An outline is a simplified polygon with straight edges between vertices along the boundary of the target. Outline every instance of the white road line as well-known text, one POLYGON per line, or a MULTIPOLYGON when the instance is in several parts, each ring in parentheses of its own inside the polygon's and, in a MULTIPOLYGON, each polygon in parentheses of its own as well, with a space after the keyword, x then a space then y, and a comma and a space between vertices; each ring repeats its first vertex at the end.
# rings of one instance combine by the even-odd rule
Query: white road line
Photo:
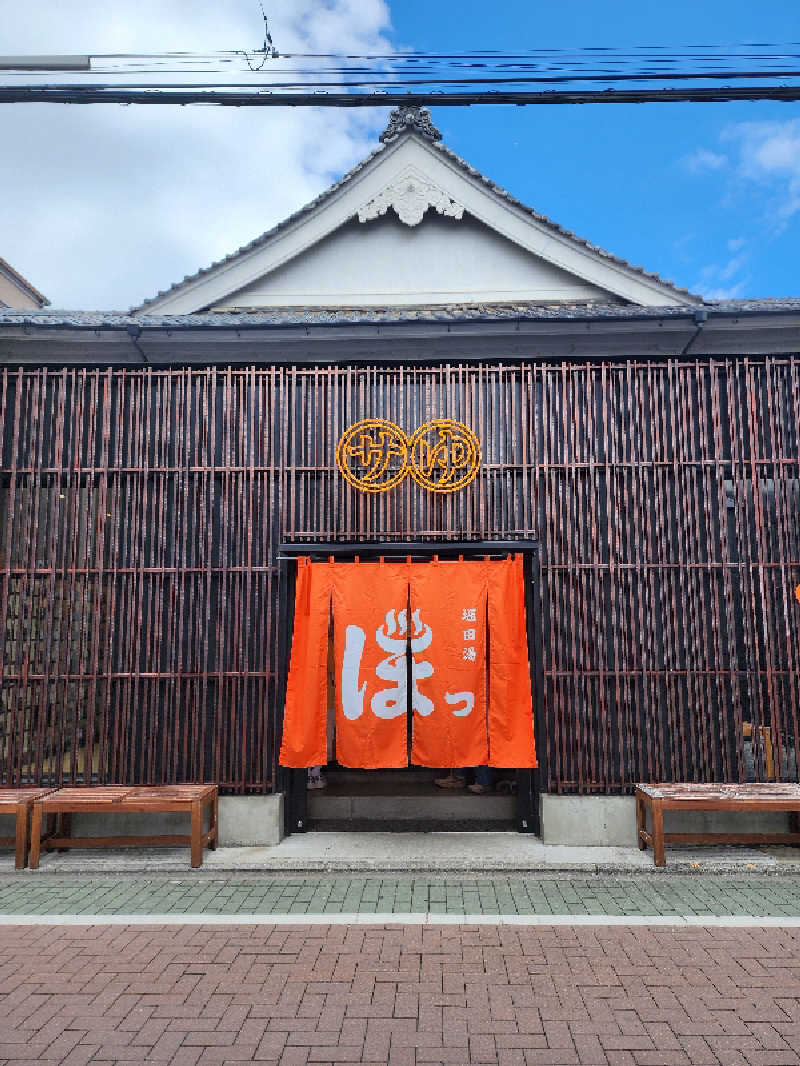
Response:
POLYGON ((489 925, 542 926, 634 926, 769 927, 800 928, 800 916, 780 916, 632 915, 628 916, 606 915, 441 914, 417 912, 413 913, 384 913, 234 914, 194 913, 81 915, 69 914, 0 914, 0 926, 57 925, 70 926, 121 925, 144 926, 183 925, 253 926, 270 925, 282 926, 293 925, 489 925))

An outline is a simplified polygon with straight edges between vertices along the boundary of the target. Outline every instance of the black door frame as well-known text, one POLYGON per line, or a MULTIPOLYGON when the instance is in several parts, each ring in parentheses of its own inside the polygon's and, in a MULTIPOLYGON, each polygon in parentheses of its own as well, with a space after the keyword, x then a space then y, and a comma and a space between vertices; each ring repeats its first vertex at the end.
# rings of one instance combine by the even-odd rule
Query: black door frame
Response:
MULTIPOLYGON (((286 689, 294 626, 294 594, 297 557, 306 556, 317 562, 358 556, 365 561, 394 557, 429 562, 434 555, 444 559, 460 557, 504 557, 518 552, 523 555, 523 564, 528 650, 534 710, 534 724, 537 747, 543 739, 542 717, 543 678, 541 658, 541 615, 539 542, 530 540, 508 541, 478 541, 291 542, 281 543, 278 550, 279 610, 277 696, 280 712, 277 719, 276 752, 280 750, 286 689)), ((307 804, 306 771, 277 767, 277 788, 284 793, 284 829, 286 834, 307 831, 307 804)), ((519 832, 540 834, 540 770, 516 770, 517 785, 515 821, 519 832)))

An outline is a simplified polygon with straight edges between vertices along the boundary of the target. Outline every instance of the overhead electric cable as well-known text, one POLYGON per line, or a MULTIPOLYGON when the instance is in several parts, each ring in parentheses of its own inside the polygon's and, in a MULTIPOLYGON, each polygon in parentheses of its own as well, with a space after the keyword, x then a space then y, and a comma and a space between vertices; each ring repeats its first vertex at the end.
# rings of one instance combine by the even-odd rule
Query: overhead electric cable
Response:
POLYGON ((502 103, 526 104, 677 101, 796 100, 800 91, 800 45, 759 43, 736 46, 684 46, 676 51, 655 45, 631 48, 540 49, 507 53, 488 51, 457 53, 279 53, 274 46, 263 7, 265 37, 257 67, 246 52, 130 54, 78 57, 84 64, 68 63, 77 57, 63 57, 49 70, 31 62, 34 57, 0 57, 0 102, 125 103, 206 103, 233 106, 376 106, 396 103, 454 105, 502 103), (230 77, 238 66, 239 79, 230 77))
POLYGON ((769 100, 787 102, 800 101, 800 86, 735 87, 731 86, 678 88, 579 90, 448 92, 424 92, 382 91, 366 93, 311 91, 256 91, 244 92, 201 89, 175 91, 85 87, 64 90, 59 87, 23 88, 0 88, 0 103, 35 103, 90 104, 96 103, 177 105, 204 104, 239 107, 268 106, 381 107, 407 105, 424 106, 463 106, 509 104, 518 106, 559 104, 717 102, 769 100))

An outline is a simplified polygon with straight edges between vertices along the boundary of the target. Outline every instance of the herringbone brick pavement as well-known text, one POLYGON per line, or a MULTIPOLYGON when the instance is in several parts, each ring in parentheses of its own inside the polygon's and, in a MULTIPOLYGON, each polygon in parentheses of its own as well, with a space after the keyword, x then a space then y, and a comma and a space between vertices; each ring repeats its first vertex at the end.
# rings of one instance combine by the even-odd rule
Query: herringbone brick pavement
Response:
POLYGON ((772 928, 424 926, 209 926, 0 927, 0 1064, 157 1064, 180 1066, 365 1063, 393 1066, 442 1063, 505 1066, 780 1066, 800 1063, 800 930, 772 928))

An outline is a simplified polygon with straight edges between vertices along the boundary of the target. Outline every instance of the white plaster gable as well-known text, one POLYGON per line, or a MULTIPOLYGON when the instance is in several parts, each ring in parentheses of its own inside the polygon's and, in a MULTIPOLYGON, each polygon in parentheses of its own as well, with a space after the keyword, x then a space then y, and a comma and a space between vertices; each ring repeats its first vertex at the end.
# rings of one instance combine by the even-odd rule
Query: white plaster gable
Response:
POLYGON ((391 209, 376 219, 363 223, 353 219, 294 259, 214 307, 236 308, 412 305, 540 300, 568 302, 611 299, 608 293, 531 254, 467 215, 458 220, 427 210, 419 224, 406 224, 391 209))
POLYGON ((660 279, 596 249, 518 204, 447 150, 412 132, 387 143, 313 204, 244 249, 146 303, 147 312, 185 314, 218 307, 300 305, 358 306, 420 302, 469 302, 478 299, 563 301, 598 299, 650 306, 692 305, 694 298, 660 279))

